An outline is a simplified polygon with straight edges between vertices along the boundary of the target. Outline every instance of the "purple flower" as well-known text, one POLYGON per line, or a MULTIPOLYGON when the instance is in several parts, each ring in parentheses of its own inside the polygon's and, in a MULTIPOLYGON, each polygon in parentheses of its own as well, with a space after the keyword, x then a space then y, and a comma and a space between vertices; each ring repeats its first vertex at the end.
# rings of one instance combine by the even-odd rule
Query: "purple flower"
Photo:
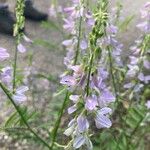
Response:
POLYGON ((144 60, 143 64, 146 69, 150 69, 150 62, 148 60, 144 60))
POLYGON ((133 83, 128 83, 124 85, 125 90, 126 89, 129 89, 133 87, 135 84, 133 83))
POLYGON ((106 90, 102 91, 102 92, 98 99, 99 106, 102 107, 106 106, 110 103, 115 101, 115 98, 112 93, 108 90, 106 90))
POLYGON ((79 99, 79 95, 70 95, 69 99, 70 97, 70 101, 71 100, 75 103, 77 103, 79 99))
POLYGON ((87 41, 86 40, 82 40, 80 46, 81 49, 83 50, 87 49, 88 45, 87 41))
POLYGON ((85 108, 90 111, 91 111, 95 110, 97 105, 98 105, 97 98, 96 96, 91 96, 93 97, 88 97, 86 100, 85 104, 85 108))
POLYGON ((10 56, 6 49, 0 47, 0 61, 2 61, 6 59, 10 56))
POLYGON ((98 111, 97 112, 96 118, 95 119, 96 127, 99 128, 110 128, 112 124, 111 120, 108 118, 107 114, 109 114, 113 111, 109 108, 107 107, 105 107, 103 108, 98 111))
POLYGON ((77 85, 76 84, 76 79, 72 76, 68 76, 70 75, 62 77, 61 81, 60 82, 60 83, 68 86, 68 87, 73 86, 77 85))
POLYGON ((83 135, 79 135, 74 139, 73 146, 73 147, 77 149, 81 147, 81 146, 85 144, 86 140, 86 139, 83 135))
POLYGON ((150 24, 146 21, 141 23, 140 23, 137 25, 135 26, 138 28, 143 32, 149 32, 150 30, 150 24))
POLYGON ((22 53, 26 52, 26 48, 20 43, 17 47, 17 48, 20 53, 22 53))
POLYGON ((6 84, 7 84, 9 87, 12 81, 12 68, 8 66, 2 69, 2 73, 0 75, 1 80, 6 84))
POLYGON ((89 123, 85 116, 81 115, 77 118, 77 126, 80 133, 82 133, 86 131, 89 127, 89 123))
POLYGON ((68 114, 70 114, 74 113, 77 109, 77 108, 76 104, 68 108, 68 114))
POLYGON ((132 65, 136 65, 138 62, 139 60, 140 59, 133 56, 128 57, 130 58, 130 64, 132 65))
POLYGON ((49 9, 49 16, 56 18, 57 14, 56 9, 54 4, 53 3, 49 9))
POLYGON ((95 21, 93 17, 91 12, 89 10, 86 15, 85 14, 86 18, 87 25, 91 27, 92 26, 95 24, 95 21))
POLYGON ((150 109, 150 100, 148 100, 145 105, 147 108, 148 109, 150 109))
POLYGON ((23 102, 27 100, 27 97, 25 96, 25 92, 29 90, 27 86, 22 86, 18 88, 17 87, 15 94, 13 96, 14 101, 19 102, 17 103, 23 102))
POLYGON ((63 28, 70 33, 75 34, 75 22, 71 19, 64 19, 63 18, 64 22, 63 28))

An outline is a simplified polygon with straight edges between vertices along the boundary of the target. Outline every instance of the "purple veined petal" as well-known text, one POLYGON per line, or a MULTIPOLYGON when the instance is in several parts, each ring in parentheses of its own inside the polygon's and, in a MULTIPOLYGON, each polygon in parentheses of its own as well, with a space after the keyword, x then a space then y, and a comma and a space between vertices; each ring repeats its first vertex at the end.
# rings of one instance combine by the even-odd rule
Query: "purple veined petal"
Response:
POLYGON ((112 122, 111 121, 108 117, 102 114, 99 113, 98 112, 95 120, 96 126, 98 129, 103 128, 110 128, 112 126, 112 122))
POLYGON ((30 89, 26 86, 22 86, 16 89, 16 91, 17 94, 22 94, 30 89))
POLYGON ((145 82, 146 84, 150 83, 150 75, 146 75, 148 76, 145 76, 145 82))
POLYGON ((138 28, 142 31, 145 32, 147 32, 149 28, 148 27, 148 22, 147 21, 143 22, 135 26, 138 28))
POLYGON ((87 25, 91 27, 92 26, 95 24, 95 21, 93 17, 91 12, 89 11, 85 14, 86 18, 87 25))
POLYGON ((102 113, 102 115, 111 114, 112 113, 112 109, 108 107, 105 107, 97 111, 97 114, 101 115, 102 113))
POLYGON ((126 89, 129 89, 133 87, 135 84, 133 83, 128 83, 124 85, 125 90, 126 89))
POLYGON ((75 103, 77 103, 79 99, 80 96, 78 95, 70 95, 69 99, 70 97, 70 101, 71 100, 75 103))
POLYGON ((118 30, 119 29, 115 26, 111 24, 111 25, 107 27, 107 32, 111 34, 116 34, 118 30))
POLYGON ((104 80, 105 79, 108 77, 108 72, 103 68, 99 68, 98 71, 99 76, 104 80))
POLYGON ((141 18, 145 18, 148 17, 148 12, 145 10, 140 10, 141 16, 141 18))
POLYGON ((89 127, 89 123, 85 116, 80 115, 77 119, 77 124, 79 132, 82 133, 88 129, 89 127))
POLYGON ((10 56, 6 49, 5 49, 1 47, 0 48, 0 60, 2 61, 6 59, 10 56))
POLYGON ((82 40, 80 44, 80 48, 83 50, 87 49, 88 48, 88 44, 86 40, 82 40))
POLYGON ((74 139, 73 143, 73 147, 77 149, 81 147, 83 145, 84 145, 86 140, 84 136, 83 135, 79 135, 74 139))
POLYGON ((90 111, 95 110, 97 105, 98 105, 97 98, 96 96, 91 96, 93 97, 89 97, 86 99, 85 108, 90 111))
POLYGON ((107 103, 114 102, 116 98, 115 97, 109 90, 104 90, 103 92, 102 90, 101 99, 107 100, 105 101, 109 102, 107 103))
POLYGON ((66 76, 62 77, 62 78, 60 82, 60 83, 66 85, 70 87, 71 86, 75 86, 76 84, 76 79, 72 76, 66 76))
POLYGON ((20 43, 17 47, 17 48, 19 52, 24 53, 26 52, 26 48, 20 43))
POLYGON ((75 105, 74 105, 68 108, 68 114, 72 114, 73 113, 77 110, 77 106, 75 105))
POLYGON ((150 62, 148 60, 144 60, 143 64, 146 69, 150 69, 150 62))
POLYGON ((13 98, 14 101, 19 102, 17 103, 23 102, 27 100, 27 97, 25 95, 21 94, 14 94, 12 98, 13 98))
POLYGON ((144 81, 145 79, 145 77, 143 73, 141 73, 138 75, 138 79, 141 81, 144 81))
POLYGON ((72 11, 75 11, 75 7, 66 7, 65 9, 64 7, 64 12, 70 15, 74 12, 72 11))
POLYGON ((148 100, 145 105, 147 108, 148 109, 150 109, 150 100, 148 100))
POLYGON ((136 65, 138 62, 139 60, 140 59, 133 56, 128 57, 130 58, 130 64, 132 65, 136 65))

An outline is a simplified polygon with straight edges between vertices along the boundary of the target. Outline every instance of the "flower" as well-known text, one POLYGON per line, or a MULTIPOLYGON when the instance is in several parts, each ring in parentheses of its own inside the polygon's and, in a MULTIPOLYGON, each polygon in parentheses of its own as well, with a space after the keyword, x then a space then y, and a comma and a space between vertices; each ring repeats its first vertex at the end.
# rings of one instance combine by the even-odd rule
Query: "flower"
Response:
POLYGON ((17 87, 15 94, 13 95, 13 99, 14 101, 19 103, 23 102, 27 100, 27 97, 25 96, 25 92, 29 90, 30 89, 26 86, 22 86, 18 88, 17 87))
POLYGON ((74 139, 73 146, 73 147, 77 149, 81 147, 81 146, 85 144, 86 140, 86 139, 83 135, 79 135, 74 139))
POLYGON ((26 48, 20 43, 21 44, 18 44, 17 48, 19 52, 24 53, 26 52, 26 48))
POLYGON ((2 74, 1 72, 0 77, 3 83, 4 83, 8 86, 11 86, 12 78, 12 70, 14 70, 10 67, 8 66, 2 69, 2 74))
POLYGON ((85 104, 85 108, 90 111, 91 111, 95 110, 97 105, 98 105, 97 98, 97 97, 93 95, 92 97, 88 97, 86 100, 85 104))
POLYGON ((150 109, 150 100, 148 100, 145 105, 147 108, 148 109, 150 109))
POLYGON ((78 115, 77 122, 77 126, 80 133, 82 133, 86 131, 89 127, 89 123, 85 116, 81 115, 79 117, 78 115))
POLYGON ((110 128, 112 124, 111 120, 108 118, 107 114, 110 114, 112 111, 110 108, 106 107, 103 108, 97 111, 97 114, 95 119, 96 127, 99 128, 110 128))
POLYGON ((9 54, 6 49, 0 47, 0 61, 2 61, 8 58, 9 58, 10 55, 9 54))

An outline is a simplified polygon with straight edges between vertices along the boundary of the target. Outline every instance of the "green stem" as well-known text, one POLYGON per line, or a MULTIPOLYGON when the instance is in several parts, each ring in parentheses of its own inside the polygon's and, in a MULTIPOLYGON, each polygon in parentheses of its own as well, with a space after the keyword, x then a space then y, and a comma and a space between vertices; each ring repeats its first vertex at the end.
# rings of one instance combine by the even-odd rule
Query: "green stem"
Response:
POLYGON ((116 100, 117 103, 119 103, 119 101, 118 97, 116 84, 114 75, 113 74, 113 64, 111 52, 109 45, 108 48, 108 54, 109 60, 110 72, 111 76, 114 89, 116 100))
MULTIPOLYGON (((51 150, 53 150, 53 146, 54 146, 58 130, 58 129, 60 125, 61 119, 65 108, 66 108, 68 100, 69 100, 69 95, 70 95, 68 91, 67 92, 61 108, 59 113, 58 118, 56 121, 55 126, 53 130, 53 133, 51 146, 51 150)), ((82 25, 82 17, 80 17, 79 24, 79 29, 78 40, 76 53, 74 61, 74 65, 76 65, 78 59, 80 44, 81 33, 82 25)))
POLYGON ((19 38, 17 35, 16 41, 16 45, 14 59, 14 64, 13 68, 14 66, 13 73, 13 94, 15 92, 16 84, 16 77, 17 63, 18 51, 17 46, 19 43, 19 38))
POLYGON ((90 61, 88 75, 87 83, 86 92, 87 97, 89 94, 89 90, 90 80, 92 68, 93 61, 94 53, 91 55, 90 61))
POLYGON ((60 110, 59 113, 58 117, 56 121, 55 126, 53 130, 52 139, 51 148, 50 146, 51 150, 53 150, 53 146, 54 146, 57 134, 59 126, 60 126, 61 119, 65 108, 66 108, 68 100, 69 100, 69 95, 70 95, 68 91, 67 90, 66 95, 64 101, 60 110))
POLYGON ((23 122, 26 126, 29 131, 40 141, 42 142, 40 143, 42 143, 50 150, 51 150, 49 145, 34 131, 30 126, 26 120, 19 107, 19 105, 18 107, 12 98, 11 94, 10 93, 6 87, 0 82, 0 86, 3 91, 7 96, 11 102, 18 113, 21 118, 23 122))
POLYGON ((78 58, 80 45, 81 32, 82 26, 82 17, 80 17, 79 24, 79 29, 78 40, 76 53, 74 61, 74 65, 76 65, 78 58))

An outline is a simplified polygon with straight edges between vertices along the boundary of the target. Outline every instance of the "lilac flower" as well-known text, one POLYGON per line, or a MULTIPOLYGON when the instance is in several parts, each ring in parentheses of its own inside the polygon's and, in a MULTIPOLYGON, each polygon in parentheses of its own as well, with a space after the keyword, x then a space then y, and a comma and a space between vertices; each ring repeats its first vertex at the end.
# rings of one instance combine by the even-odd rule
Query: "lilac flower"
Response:
POLYGON ((150 69, 150 62, 148 60, 144 60, 143 64, 146 69, 150 69))
POLYGON ((142 74, 141 72, 138 76, 138 79, 141 81, 145 82, 146 84, 149 83, 150 79, 150 75, 144 76, 143 72, 142 74))
POLYGON ((110 103, 115 102, 115 98, 116 99, 113 95, 109 90, 103 90, 101 94, 98 99, 98 103, 100 107, 104 107, 108 105, 110 103))
POLYGON ((0 47, 0 61, 2 61, 6 59, 10 56, 6 49, 0 47))
POLYGON ((77 103, 79 99, 79 95, 70 95, 69 99, 73 101, 75 103, 77 103))
POLYGON ((129 89, 133 87, 135 84, 133 83, 128 83, 124 85, 125 90, 126 89, 129 89))
POLYGON ((63 18, 64 22, 63 28, 70 33, 74 35, 76 33, 75 28, 75 24, 74 20, 73 20, 69 18, 70 19, 64 19, 63 18))
POLYGON ((20 43, 17 47, 17 48, 19 52, 24 53, 26 52, 26 48, 20 43))
POLYGON ((88 45, 87 41, 86 40, 82 40, 80 46, 81 49, 83 50, 87 49, 88 45))
POLYGON ((15 94, 13 96, 14 102, 15 100, 18 104, 19 103, 23 102, 27 100, 27 97, 25 96, 25 92, 29 90, 27 86, 22 86, 18 88, 17 87, 15 94))
POLYGON ((97 112, 96 118, 95 119, 96 127, 99 128, 110 128, 112 124, 111 120, 109 119, 107 115, 111 113, 112 111, 110 108, 106 107, 103 108, 98 111, 97 112))
POLYGON ((2 73, 0 74, 0 78, 4 84, 8 85, 6 86, 11 86, 12 78, 12 68, 8 66, 2 69, 2 73))
POLYGON ((86 100, 85 104, 85 108, 90 111, 96 110, 96 106, 98 105, 97 98, 96 96, 91 96, 93 97, 88 97, 86 100))
POLYGON ((107 33, 110 34, 116 34, 118 30, 119 29, 115 26, 111 24, 111 25, 107 27, 107 33))
POLYGON ((68 108, 68 114, 70 114, 74 113, 77 109, 77 108, 76 104, 68 108))
POLYGON ((81 147, 81 146, 85 144, 86 140, 86 139, 83 135, 79 135, 74 139, 73 146, 73 147, 77 149, 81 147))
POLYGON ((57 14, 56 9, 54 4, 53 3, 49 9, 49 16, 56 18, 57 14))
POLYGON ((150 25, 147 21, 143 21, 145 22, 140 23, 137 25, 135 26, 138 28, 143 32, 148 32, 146 33, 150 32, 150 25))
POLYGON ((132 65, 136 65, 138 62, 139 60, 140 59, 133 56, 128 57, 130 58, 130 64, 132 65))
POLYGON ((68 87, 73 86, 75 86, 77 82, 76 83, 76 79, 72 76, 67 75, 69 76, 65 76, 61 79, 60 83, 68 86, 68 87))
POLYGON ((81 115, 77 118, 77 126, 80 133, 82 133, 86 131, 89 127, 89 123, 85 116, 81 115))
POLYGON ((91 12, 89 10, 86 15, 85 14, 86 18, 87 25, 91 27, 92 26, 95 24, 95 21, 93 17, 91 12))
POLYGON ((148 100, 145 105, 147 108, 148 109, 150 109, 150 100, 148 100))

